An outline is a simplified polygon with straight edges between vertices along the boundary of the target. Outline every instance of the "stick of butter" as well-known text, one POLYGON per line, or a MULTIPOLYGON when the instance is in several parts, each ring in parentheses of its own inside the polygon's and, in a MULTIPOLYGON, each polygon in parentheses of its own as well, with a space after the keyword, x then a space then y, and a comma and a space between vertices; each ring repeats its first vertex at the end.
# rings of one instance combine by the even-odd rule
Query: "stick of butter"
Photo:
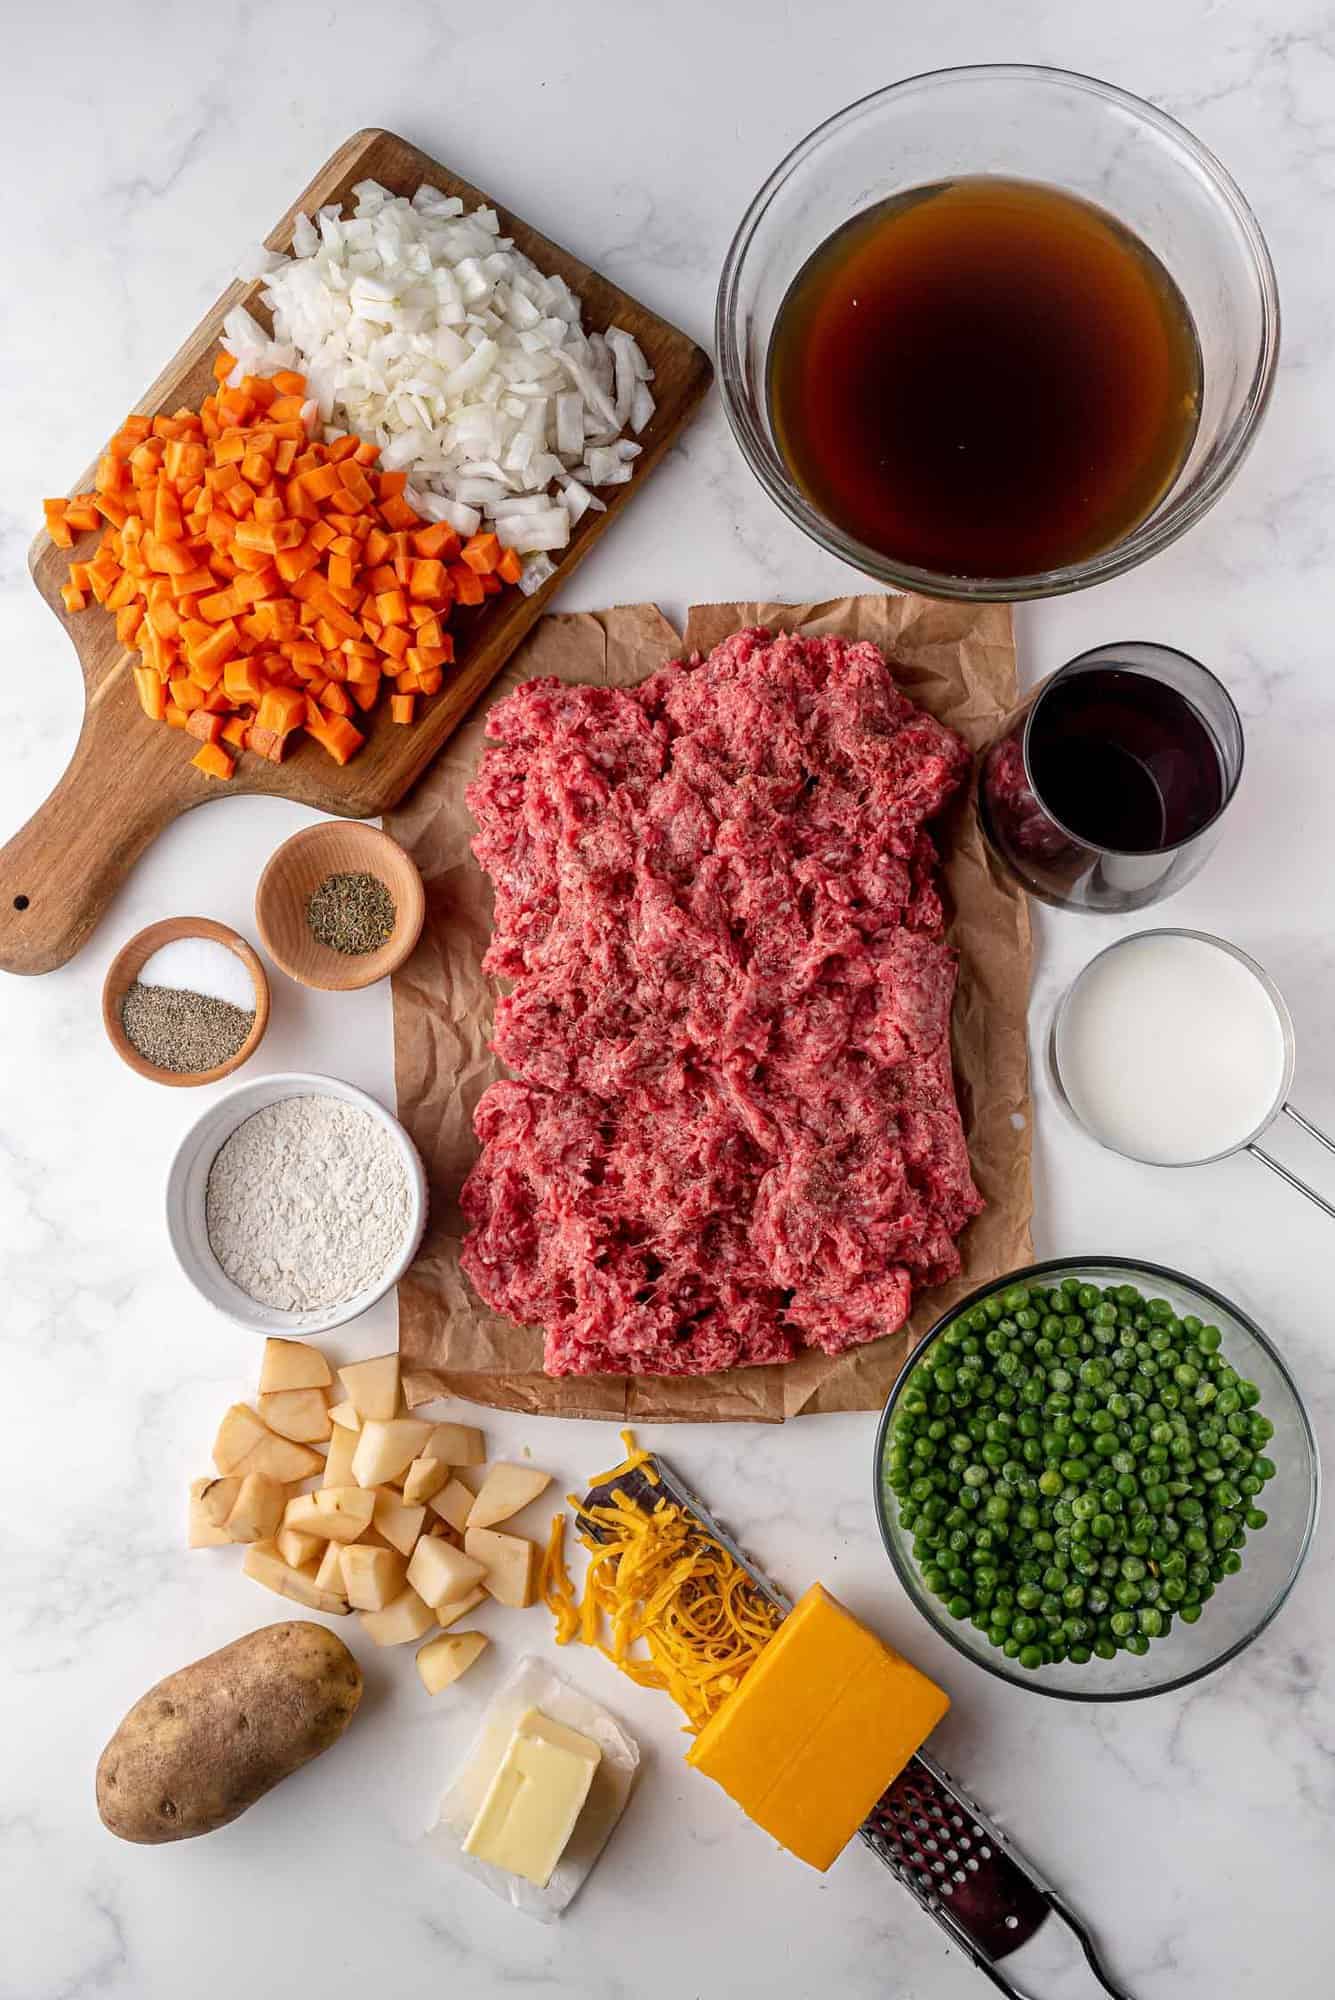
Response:
POLYGON ((588 1738, 531 1707, 520 1718, 463 1846, 466 1853, 545 1888, 568 1844, 586 1800, 602 1755, 598 1746, 588 1738))

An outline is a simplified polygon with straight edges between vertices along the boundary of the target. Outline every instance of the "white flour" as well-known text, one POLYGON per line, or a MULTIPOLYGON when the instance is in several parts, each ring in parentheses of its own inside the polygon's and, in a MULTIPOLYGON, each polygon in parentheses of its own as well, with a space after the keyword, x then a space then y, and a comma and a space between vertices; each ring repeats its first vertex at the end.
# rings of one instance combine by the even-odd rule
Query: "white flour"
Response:
POLYGON ((389 1133, 362 1108, 321 1095, 284 1098, 249 1117, 232 1133, 211 1163, 206 1194, 206 1222, 210 1245, 224 1272, 258 1304, 298 1312, 337 1306, 369 1286, 401 1252, 411 1222, 410 1185, 404 1165, 389 1133))

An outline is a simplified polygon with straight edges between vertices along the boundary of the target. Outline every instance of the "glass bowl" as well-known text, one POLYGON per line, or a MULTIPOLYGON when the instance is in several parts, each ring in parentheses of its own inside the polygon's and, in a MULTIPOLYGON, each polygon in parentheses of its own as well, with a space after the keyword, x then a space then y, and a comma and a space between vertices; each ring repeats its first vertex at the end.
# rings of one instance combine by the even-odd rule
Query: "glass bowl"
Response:
POLYGON ((1206 512, 1239 468, 1267 406, 1277 360, 1280 316, 1274 269, 1260 227, 1235 182, 1209 151, 1173 118, 1118 88, 1078 74, 1029 65, 989 65, 924 73, 871 94, 827 120, 788 154, 754 198, 727 253, 717 294, 715 330, 723 403, 744 457, 773 500, 821 547, 881 581, 945 599, 1016 600, 1058 595, 1118 576, 1165 547, 1206 512), (986 172, 1041 182, 1092 200, 1137 235, 1169 269, 1192 312, 1203 358, 1203 404, 1194 444, 1173 485, 1145 520, 1110 548, 1070 565, 1012 578, 974 577, 923 569, 862 543, 819 513, 799 488, 779 450, 770 417, 767 378, 770 338, 789 287, 810 256, 841 226, 876 203, 915 186, 986 172))
POLYGON ((1128 1701, 1185 1687, 1234 1659, 1267 1627, 1291 1591, 1311 1545, 1319 1507, 1320 1475, 1317 1441, 1298 1390, 1275 1346, 1252 1319, 1214 1289, 1169 1268, 1118 1257, 1086 1257, 1042 1261, 979 1288, 940 1319, 909 1358, 894 1385, 878 1427, 874 1461, 875 1504, 883 1542, 906 1592, 933 1628, 960 1653, 1003 1681, 1059 1699, 1090 1702, 1128 1701), (1119 1649, 1114 1659, 1056 1663, 1029 1671, 1012 1662, 971 1622, 955 1619, 925 1586, 908 1537, 900 1526, 898 1503, 882 1472, 895 1411, 929 1350, 959 1318, 1009 1286, 1036 1283, 1050 1287, 1069 1275, 1101 1287, 1130 1283, 1147 1296, 1166 1297, 1181 1317, 1191 1312, 1222 1330, 1220 1350, 1243 1378, 1253 1380, 1261 1392, 1259 1409, 1275 1427, 1267 1451, 1278 1469, 1262 1490, 1267 1525, 1247 1538, 1241 1571, 1220 1581, 1194 1626, 1178 1620, 1140 1656, 1119 1649))

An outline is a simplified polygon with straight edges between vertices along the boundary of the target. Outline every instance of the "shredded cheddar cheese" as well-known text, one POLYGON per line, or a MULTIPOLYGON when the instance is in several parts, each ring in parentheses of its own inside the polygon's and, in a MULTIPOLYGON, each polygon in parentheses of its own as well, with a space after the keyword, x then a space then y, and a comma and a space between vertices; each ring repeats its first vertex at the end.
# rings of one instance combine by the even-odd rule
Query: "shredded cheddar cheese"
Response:
MULTIPOLYGON (((589 1556, 582 1601, 577 1599, 564 1556, 565 1515, 554 1516, 541 1570, 541 1595, 555 1619, 557 1644, 576 1641, 596 1647, 636 1684, 668 1692, 685 1714, 690 1734, 698 1733, 741 1681, 777 1629, 782 1615, 760 1593, 740 1565, 680 1507, 663 1497, 650 1513, 613 1484, 611 1503, 587 1508, 570 1496, 589 1556)), ((627 1460, 593 1483, 602 1487, 639 1470, 655 1485, 658 1474, 626 1431, 627 1460)))

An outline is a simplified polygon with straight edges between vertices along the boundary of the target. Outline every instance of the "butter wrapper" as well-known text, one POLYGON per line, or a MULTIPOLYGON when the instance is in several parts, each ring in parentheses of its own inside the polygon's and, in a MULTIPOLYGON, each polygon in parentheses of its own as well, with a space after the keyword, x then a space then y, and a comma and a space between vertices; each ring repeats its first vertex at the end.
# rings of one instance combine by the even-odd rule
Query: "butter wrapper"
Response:
POLYGON ((470 1875, 514 1908, 542 1922, 555 1922, 579 1892, 620 1820, 631 1794, 640 1760, 638 1745, 605 1708, 593 1701, 536 1656, 525 1656, 489 1704, 476 1737, 441 1799, 437 1820, 425 1837, 428 1845, 451 1865, 470 1875), (591 1739, 603 1753, 588 1796, 565 1852, 545 1890, 463 1852, 464 1844, 520 1718, 533 1707, 591 1739))

